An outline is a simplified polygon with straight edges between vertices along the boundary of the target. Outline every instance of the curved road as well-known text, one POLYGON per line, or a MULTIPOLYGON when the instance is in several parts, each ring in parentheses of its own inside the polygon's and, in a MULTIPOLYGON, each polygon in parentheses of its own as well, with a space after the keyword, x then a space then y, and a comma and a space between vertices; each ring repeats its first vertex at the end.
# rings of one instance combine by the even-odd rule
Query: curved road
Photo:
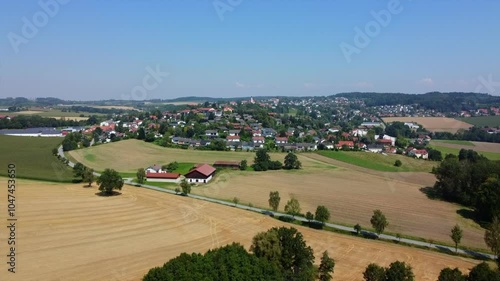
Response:
MULTIPOLYGON (((225 201, 202 196, 191 194, 188 197, 210 202, 252 211, 277 216, 289 216, 288 214, 277 212, 270 212, 269 210, 237 204, 232 203, 225 201)), ((403 238, 400 239, 395 236, 383 234, 378 236, 383 239, 399 241, 403 243, 419 246, 432 248, 443 252, 454 253, 456 248, 443 245, 435 244, 411 239, 403 238)), ((177 195, 175 191, 154 186, 143 184, 140 185, 132 182, 131 180, 126 180, 125 183, 132 186, 138 186, 161 192, 177 195)), ((480 252, 476 252, 462 249, 458 249, 458 253, 472 256, 478 258, 483 258, 496 259, 495 255, 480 252)), ((354 228, 330 223, 325 223, 326 226, 344 231, 353 232, 354 228)), ((62 145, 58 148, 58 152, 61 157, 65 158, 62 145)), ((296 216, 295 219, 304 222, 308 222, 307 218, 296 216)), ((367 231, 362 231, 363 234, 375 236, 377 234, 367 231)), ((74 163, 68 162, 69 167, 74 167, 74 163)), ((93 173, 97 176, 101 175, 98 173, 93 173)))

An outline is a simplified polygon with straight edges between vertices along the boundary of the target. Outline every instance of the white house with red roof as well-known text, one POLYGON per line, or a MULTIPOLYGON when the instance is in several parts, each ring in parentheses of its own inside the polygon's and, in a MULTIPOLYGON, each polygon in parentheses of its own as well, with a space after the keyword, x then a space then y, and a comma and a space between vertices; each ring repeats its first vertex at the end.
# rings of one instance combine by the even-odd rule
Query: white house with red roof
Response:
POLYGON ((229 142, 240 142, 240 137, 236 135, 234 136, 229 135, 229 136, 226 137, 226 141, 229 142))

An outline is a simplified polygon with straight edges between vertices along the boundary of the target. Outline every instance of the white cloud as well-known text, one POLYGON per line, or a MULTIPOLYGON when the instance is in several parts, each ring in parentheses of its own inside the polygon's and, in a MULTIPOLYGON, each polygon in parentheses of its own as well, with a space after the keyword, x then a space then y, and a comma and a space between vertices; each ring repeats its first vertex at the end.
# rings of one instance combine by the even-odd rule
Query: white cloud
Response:
POLYGON ((433 82, 432 78, 426 77, 428 78, 424 78, 419 81, 419 84, 426 85, 426 86, 430 86, 434 85, 434 80, 433 82))

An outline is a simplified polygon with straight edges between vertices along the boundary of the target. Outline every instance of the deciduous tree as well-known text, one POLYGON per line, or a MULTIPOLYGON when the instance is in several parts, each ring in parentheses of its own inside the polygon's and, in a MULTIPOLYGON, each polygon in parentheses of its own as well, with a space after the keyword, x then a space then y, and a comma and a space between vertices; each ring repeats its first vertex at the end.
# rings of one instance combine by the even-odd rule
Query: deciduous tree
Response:
POLYGON ((497 257, 496 261, 498 266, 500 267, 500 257, 499 259, 500 253, 500 223, 499 219, 495 215, 492 222, 486 230, 484 238, 485 242, 492 251, 497 257))
POLYGON ((445 268, 443 269, 442 269, 438 278, 438 281, 466 281, 466 276, 464 276, 462 272, 457 268, 453 269, 449 268, 445 268))
POLYGON ((183 195, 188 195, 191 191, 191 184, 188 183, 186 179, 183 179, 180 184, 180 186, 182 190, 183 195))
POLYGON ((363 277, 365 281, 385 281, 385 269, 377 264, 372 263, 368 265, 363 274, 363 277))
POLYGON ((122 178, 119 174, 119 173, 112 169, 105 169, 105 170, 97 180, 97 184, 99 184, 99 189, 102 193, 106 195, 110 195, 113 194, 113 190, 116 189, 121 190, 123 186, 124 182, 122 178))
POLYGON ((83 182, 88 183, 88 187, 91 187, 93 182, 95 181, 94 170, 89 168, 86 168, 83 175, 83 182))
POLYGON ((328 221, 330 217, 330 213, 328 209, 325 206, 321 205, 317 207, 315 214, 315 220, 320 222, 323 224, 327 221, 328 221))
POLYGON ((322 256, 321 261, 319 268, 319 280, 322 281, 328 281, 332 280, 332 274, 334 270, 335 263, 333 259, 329 257, 328 253, 329 252, 325 251, 322 256))
POLYGON ((137 180, 137 181, 139 184, 143 184, 145 182, 146 178, 146 173, 144 168, 140 168, 140 170, 139 168, 136 174, 137 180))
POLYGON ((389 224, 384 214, 379 210, 374 210, 373 216, 372 216, 370 221, 377 234, 380 235, 388 225, 389 224))
POLYGON ((287 203, 285 206, 285 212, 293 217, 294 217, 299 214, 300 214, 301 209, 299 201, 295 198, 293 196, 287 203))
POLYGON ((452 228, 451 233, 451 235, 450 236, 453 241, 455 243, 455 247, 457 253, 458 251, 458 246, 460 243, 463 236, 463 232, 459 225, 457 224, 452 228))
POLYGON ((278 209, 280 203, 280 199, 281 199, 278 191, 273 191, 275 192, 270 192, 269 196, 269 200, 268 201, 269 205, 272 209, 272 210, 276 212, 278 209))

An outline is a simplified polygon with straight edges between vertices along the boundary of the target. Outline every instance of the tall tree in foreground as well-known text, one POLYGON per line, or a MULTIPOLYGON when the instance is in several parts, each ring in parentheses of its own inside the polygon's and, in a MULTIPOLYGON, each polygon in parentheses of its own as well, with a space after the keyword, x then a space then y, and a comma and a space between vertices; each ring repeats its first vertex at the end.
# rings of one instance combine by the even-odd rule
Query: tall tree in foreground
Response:
POLYGON ((269 197, 269 201, 268 199, 269 205, 272 209, 272 210, 276 212, 278 209, 280 203, 280 199, 281 199, 278 191, 272 191, 274 192, 270 192, 269 197))
POLYGON ((314 259, 313 251, 311 247, 307 246, 301 233, 294 228, 290 228, 282 227, 278 228, 274 227, 266 232, 257 234, 254 238, 250 249, 258 258, 264 258, 272 263, 277 262, 283 273, 284 280, 290 280, 313 281, 316 277, 316 273, 313 265, 314 259))
POLYGON ((284 169, 289 169, 287 170, 294 169, 300 169, 301 167, 301 163, 298 159, 298 158, 295 153, 290 152, 285 156, 284 163, 284 169))
POLYGON ((380 235, 388 225, 389 224, 384 214, 379 210, 375 210, 372 217, 370 221, 377 234, 380 235))
POLYGON ((83 174, 83 182, 88 183, 88 187, 91 187, 93 182, 95 181, 94 170, 89 168, 86 168, 83 174))
POLYGON ((319 268, 319 280, 322 281, 328 281, 332 280, 332 276, 331 273, 333 273, 335 264, 334 259, 330 258, 327 251, 325 251, 322 256, 321 261, 319 268))
POLYGON ((363 274, 363 277, 365 281, 385 281, 385 269, 377 264, 372 263, 368 265, 363 274))
POLYGON ((116 171, 112 169, 105 169, 105 170, 97 180, 97 184, 99 185, 99 190, 105 195, 112 195, 114 189, 121 190, 123 186, 124 182, 122 178, 117 171, 116 171))
POLYGON ((483 262, 473 267, 469 273, 467 280, 470 281, 499 281, 500 279, 500 275, 496 272, 490 268, 490 267, 487 263, 483 262))
POLYGON ((298 200, 296 198, 292 197, 287 203, 285 206, 285 212, 293 217, 294 217, 299 214, 300 214, 301 210, 300 204, 298 200))
POLYGON ((442 269, 438 278, 438 281, 466 281, 466 276, 464 276, 462 272, 457 268, 453 269, 449 268, 445 268, 443 269, 442 269))
POLYGON ((386 277, 385 281, 414 281, 414 275, 411 266, 406 264, 405 262, 404 262, 397 261, 390 264, 389 268, 387 268, 385 273, 386 277))
POLYGON ((140 170, 139 168, 136 174, 137 180, 137 181, 139 184, 143 184, 145 182, 146 178, 146 172, 144 168, 140 168, 140 170))
POLYGON ((330 214, 329 209, 322 205, 320 206, 318 206, 315 213, 315 220, 320 222, 324 225, 325 222, 329 220, 330 216, 330 214))
POLYGON ((455 247, 457 253, 458 251, 458 246, 460 243, 463 236, 463 232, 459 225, 457 224, 452 228, 450 238, 451 236, 451 238, 455 244, 455 247))
POLYGON ((497 257, 496 261, 497 265, 500 269, 500 223, 499 219, 495 215, 492 222, 486 230, 484 238, 485 242, 492 251, 497 257))

